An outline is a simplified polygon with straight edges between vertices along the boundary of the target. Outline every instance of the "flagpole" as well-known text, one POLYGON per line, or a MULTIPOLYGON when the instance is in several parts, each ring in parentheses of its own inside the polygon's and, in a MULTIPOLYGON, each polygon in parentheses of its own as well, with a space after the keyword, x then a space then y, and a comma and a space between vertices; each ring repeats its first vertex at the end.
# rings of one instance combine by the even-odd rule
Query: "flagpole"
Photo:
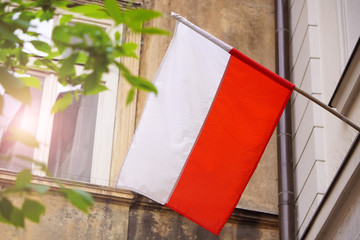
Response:
MULTIPOLYGON (((171 12, 171 16, 180 22, 187 26, 212 42, 225 50, 225 51, 229 52, 234 48, 217 38, 205 31, 178 14, 171 12)), ((360 132, 360 126, 357 125, 349 119, 343 115, 339 113, 314 97, 295 86, 293 90, 297 92, 320 106, 340 119, 355 129, 359 132, 360 132)))
POLYGON ((337 117, 355 129, 359 132, 360 132, 360 126, 359 126, 343 115, 336 111, 332 108, 320 101, 311 95, 305 92, 299 88, 295 86, 293 90, 297 92, 323 108, 337 117))

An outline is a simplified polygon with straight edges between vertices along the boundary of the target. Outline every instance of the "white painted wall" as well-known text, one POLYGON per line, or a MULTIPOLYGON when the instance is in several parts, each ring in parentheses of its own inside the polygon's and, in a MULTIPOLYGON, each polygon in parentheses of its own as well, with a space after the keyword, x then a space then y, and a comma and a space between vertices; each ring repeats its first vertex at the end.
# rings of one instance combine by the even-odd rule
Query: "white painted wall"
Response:
MULTIPOLYGON (((300 236, 301 235, 320 201, 324 192, 324 185, 320 176, 323 175, 325 166, 324 162, 325 158, 324 144, 323 113, 318 107, 300 95, 294 94, 292 100, 293 118, 293 138, 295 187, 297 208, 297 228, 300 236)), ((295 0, 291 3, 290 14, 291 40, 290 49, 291 47, 291 76, 292 80, 297 86, 316 97, 322 100, 322 82, 320 81, 321 75, 319 44, 319 30, 317 12, 317 1, 295 0)))
MULTIPOLYGON (((291 44, 291 79, 299 87, 327 104, 333 94, 354 45, 354 39, 359 36, 360 28, 358 27, 360 11, 352 13, 360 8, 360 0, 291 0, 290 14, 291 44), (358 19, 357 24, 352 23, 358 19)), ((293 94, 292 102, 293 122, 293 148, 297 218, 297 236, 301 237, 338 169, 354 138, 356 133, 353 129, 342 122, 308 100, 297 94, 293 94)))

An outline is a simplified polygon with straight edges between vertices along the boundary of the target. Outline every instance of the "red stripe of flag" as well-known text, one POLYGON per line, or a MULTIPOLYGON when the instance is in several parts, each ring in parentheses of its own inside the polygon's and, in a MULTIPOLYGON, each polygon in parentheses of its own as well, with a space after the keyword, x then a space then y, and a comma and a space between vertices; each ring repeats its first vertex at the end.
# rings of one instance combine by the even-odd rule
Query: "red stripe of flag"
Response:
POLYGON ((217 235, 220 231, 236 206, 261 157, 292 92, 294 85, 263 67, 234 49, 230 52, 232 55, 211 109, 174 190, 167 204, 168 207, 173 209, 217 235))

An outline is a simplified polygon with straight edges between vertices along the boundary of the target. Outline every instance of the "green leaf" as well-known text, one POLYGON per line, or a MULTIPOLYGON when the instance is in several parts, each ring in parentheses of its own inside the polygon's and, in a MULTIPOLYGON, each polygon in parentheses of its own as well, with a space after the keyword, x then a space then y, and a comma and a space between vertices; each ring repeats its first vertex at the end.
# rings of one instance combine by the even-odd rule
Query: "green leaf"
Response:
POLYGON ((29 199, 25 199, 22 208, 23 215, 30 220, 34 222, 39 223, 40 221, 40 216, 44 214, 45 212, 45 206, 40 203, 40 202, 29 199))
POLYGON ((78 57, 76 60, 76 63, 79 64, 85 64, 87 61, 88 60, 88 56, 83 52, 79 52, 78 57))
POLYGON ((96 73, 91 73, 86 79, 84 85, 84 90, 83 94, 86 95, 91 95, 96 94, 103 91, 108 90, 108 88, 100 83, 100 75, 96 73))
POLYGON ((45 66, 46 69, 50 69, 56 72, 60 71, 59 70, 58 66, 51 60, 46 58, 41 58, 43 59, 37 59, 34 63, 34 65, 38 67, 43 66, 45 66))
POLYGON ((65 59, 61 60, 62 65, 59 70, 59 76, 62 77, 74 76, 76 73, 75 71, 75 67, 74 67, 79 54, 80 53, 74 53, 65 59))
POLYGON ((53 2, 54 6, 68 10, 67 8, 67 4, 68 5, 73 3, 70 1, 64 0, 61 0, 53 2))
POLYGON ((1 201, 0 202, 0 212, 1 218, 0 216, 0 221, 11 224, 16 227, 24 227, 24 217, 22 211, 12 205, 12 203, 6 197, 2 197, 1 201))
POLYGON ((19 75, 23 75, 26 73, 24 71, 20 69, 16 69, 16 73, 21 74, 19 75))
POLYGON ((32 184, 28 184, 26 187, 37 192, 37 193, 41 194, 41 195, 46 193, 51 188, 48 186, 42 185, 32 184))
POLYGON ((119 32, 117 30, 117 33, 116 31, 114 35, 115 41, 120 42, 120 38, 121 36, 119 32))
POLYGON ((20 227, 24 228, 24 216, 22 211, 15 207, 13 207, 12 210, 10 219, 10 223, 16 227, 20 227))
POLYGON ((105 8, 110 17, 112 17, 115 21, 118 24, 123 22, 123 12, 119 6, 116 0, 105 0, 104 3, 105 8))
POLYGON ((19 79, 23 82, 25 86, 29 87, 33 87, 39 89, 40 91, 41 87, 41 84, 38 78, 34 77, 19 77, 19 79))
POLYGON ((49 53, 51 52, 51 48, 48 43, 42 41, 36 40, 32 41, 29 42, 38 50, 42 52, 49 53))
POLYGON ((140 31, 141 33, 150 34, 167 35, 170 35, 171 33, 165 30, 153 27, 150 27, 146 28, 142 28, 140 31))
POLYGON ((17 174, 17 177, 15 183, 15 187, 23 189, 21 188, 23 188, 27 185, 31 183, 32 177, 31 170, 29 169, 25 169, 21 171, 21 172, 17 174))
POLYGON ((30 19, 24 14, 21 14, 18 18, 14 20, 14 24, 15 24, 21 29, 24 31, 25 31, 31 26, 30 21, 30 19), (25 15, 25 18, 24 16, 25 15))
POLYGON ((152 83, 141 77, 132 75, 130 72, 122 63, 114 61, 115 64, 119 69, 122 73, 126 80, 133 86, 140 89, 147 91, 151 91, 157 94, 157 90, 155 86, 152 83))
POLYGON ((89 207, 93 206, 94 201, 90 194, 86 192, 76 189, 63 189, 65 196, 73 205, 82 211, 86 213, 88 213, 88 211, 89 207))
POLYGON ((68 15, 63 15, 60 20, 59 23, 61 25, 65 25, 70 21, 73 19, 73 15, 67 14, 68 15))
POLYGON ((121 71, 123 75, 131 75, 130 71, 128 70, 126 66, 119 62, 114 61, 115 65, 118 67, 119 71, 121 71))
POLYGON ((19 55, 18 56, 19 61, 20 65, 25 66, 26 66, 26 65, 29 61, 29 54, 28 54, 24 52, 20 51, 19 55))
POLYGON ((54 51, 54 52, 49 53, 47 57, 49 59, 53 59, 61 55, 61 54, 63 54, 58 51, 54 51))
POLYGON ((100 5, 90 4, 83 4, 85 5, 81 5, 79 6, 73 7, 69 9, 71 12, 82 13, 95 12, 103 9, 100 5))
POLYGON ((92 12, 84 13, 84 16, 97 19, 109 19, 109 17, 107 13, 102 9, 101 11, 92 12))
MULTIPOLYGON (((2 215, 0 211, 0 222, 9 224, 9 220, 8 220, 3 216, 2 215)), ((1 204, 1 203, 0 202, 0 204, 1 204)))
POLYGON ((6 7, 11 3, 7 2, 2 2, 4 3, 0 3, 0 12, 4 12, 6 7))
POLYGON ((91 88, 89 85, 91 84, 86 84, 90 82, 87 82, 89 81, 85 82, 84 86, 84 90, 83 94, 86 95, 92 95, 100 93, 100 92, 108 90, 108 89, 105 85, 99 84, 92 85, 91 88))
POLYGON ((8 48, 3 48, 5 49, 1 49, 0 54, 0 61, 3 62, 7 61, 8 56, 13 53, 11 53, 12 51, 12 49, 8 48))
POLYGON ((9 128, 10 130, 11 136, 10 136, 5 139, 12 141, 18 141, 22 143, 27 146, 34 148, 38 148, 39 147, 39 143, 34 136, 30 133, 22 129, 18 128, 11 127, 9 128))
POLYGON ((72 102, 73 98, 73 96, 71 92, 69 92, 67 93, 56 101, 51 110, 51 113, 55 113, 64 111, 72 102))
POLYGON ((108 15, 101 6, 93 4, 85 4, 83 5, 74 7, 70 9, 70 11, 84 14, 84 16, 100 19, 108 19, 109 17, 108 15))
POLYGON ((72 37, 70 33, 69 32, 69 26, 61 25, 54 27, 52 34, 52 38, 54 42, 60 53, 63 53, 67 46, 70 42, 71 37, 72 37))
MULTIPOLYGON (((41 10, 36 11, 35 13, 35 17, 39 19, 40 19, 44 12, 44 11, 40 9, 41 10)), ((38 5, 33 5, 36 6, 38 5)))
POLYGON ((126 101, 126 104, 128 104, 132 102, 134 98, 135 94, 135 88, 131 88, 128 93, 126 101))
POLYGON ((163 16, 162 15, 162 13, 154 10, 139 8, 140 9, 128 10, 126 13, 127 16, 131 18, 131 20, 135 21, 142 21, 142 22, 151 20, 155 18, 163 16))
POLYGON ((135 76, 125 75, 125 77, 128 81, 129 83, 138 88, 146 91, 150 91, 155 93, 156 94, 157 94, 157 90, 155 86, 150 82, 143 78, 139 76, 135 76))
POLYGON ((136 50, 138 46, 137 44, 132 42, 127 42, 129 43, 125 43, 120 46, 126 51, 132 52, 136 50))
POLYGON ((135 52, 135 51, 137 48, 137 44, 132 42, 127 42, 129 43, 125 43, 120 46, 116 48, 115 55, 115 57, 124 56, 132 57, 137 58, 139 58, 138 57, 135 52))
POLYGON ((18 4, 22 4, 22 0, 10 0, 13 2, 18 4))
POLYGON ((13 211, 13 206, 11 202, 5 197, 2 197, 1 201, 0 202, 0 212, 3 217, 7 220, 10 221, 11 217, 12 209, 13 211))
POLYGON ((40 17, 40 21, 47 21, 53 18, 55 11, 55 9, 54 8, 50 8, 50 9, 45 10, 40 17))
POLYGON ((124 15, 125 22, 129 28, 130 28, 136 32, 140 32, 142 27, 143 22, 145 22, 160 16, 162 15, 161 13, 153 10, 141 9, 136 9, 132 10, 128 10, 124 11, 123 15, 124 15))
POLYGON ((20 101, 26 104, 30 104, 31 100, 31 95, 28 87, 25 86, 21 80, 17 78, 12 75, 4 68, 0 67, 0 83, 4 88, 6 93, 10 95, 20 101))
POLYGON ((92 197, 89 193, 82 190, 77 189, 73 189, 73 191, 74 191, 79 195, 80 195, 83 200, 90 206, 93 206, 94 202, 93 198, 92 197))
POLYGON ((3 39, 5 39, 9 40, 13 42, 20 42, 20 39, 6 28, 1 22, 0 25, 0 35, 1 35, 3 39))
POLYGON ((157 90, 155 86, 150 82, 143 78, 139 76, 135 76, 129 73, 127 69, 123 70, 119 68, 127 81, 133 86, 142 90, 154 92, 156 94, 157 94, 157 90))

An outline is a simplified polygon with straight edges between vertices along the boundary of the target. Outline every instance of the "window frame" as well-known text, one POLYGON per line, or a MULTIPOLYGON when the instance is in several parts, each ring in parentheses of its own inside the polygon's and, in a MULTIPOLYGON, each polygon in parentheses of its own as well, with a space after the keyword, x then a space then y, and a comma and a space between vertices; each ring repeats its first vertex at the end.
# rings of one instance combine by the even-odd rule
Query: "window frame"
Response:
MULTIPOLYGON (((94 141, 94 147, 97 146, 93 153, 93 159, 91 171, 91 181, 84 184, 91 184, 105 186, 114 186, 122 161, 125 156, 135 128, 136 100, 126 106, 126 96, 131 87, 129 84, 124 84, 126 80, 120 74, 118 70, 115 66, 111 66, 109 72, 102 77, 107 80, 105 85, 110 89, 99 94, 97 120, 94 141), (118 148, 112 147, 121 144, 118 148), (105 141, 106 137, 111 140, 105 141)), ((29 68, 27 74, 43 78, 45 83, 42 90, 42 96, 49 100, 42 99, 40 114, 45 116, 39 118, 38 126, 43 126, 37 130, 36 135, 37 140, 41 143, 41 148, 34 151, 34 159, 42 163, 48 164, 48 160, 54 115, 50 114, 51 108, 55 102, 57 97, 56 88, 58 83, 56 74, 53 71, 33 69, 29 68)), ((122 32, 122 40, 125 42, 130 41, 138 44, 137 54, 139 57, 140 49, 141 35, 132 33, 122 26, 120 28, 112 26, 111 22, 106 20, 96 20, 74 14, 74 21, 89 22, 105 28, 110 35, 113 36, 112 32, 118 31, 122 32)), ((124 58, 120 60, 127 66, 131 72, 138 73, 140 62, 135 59, 124 58)), ((33 164, 32 169, 32 173, 43 178, 46 174, 33 164)), ((58 24, 60 15, 65 12, 59 10, 54 17, 54 27, 58 24)), ((1 172, 8 172, 8 169, 0 169, 1 172)), ((83 66, 76 66, 77 71, 83 66)), ((29 61, 35 61, 35 57, 29 61)))
POLYGON ((339 50, 341 66, 341 69, 344 69, 350 57, 356 46, 357 39, 354 38, 356 34, 360 36, 360 30, 356 33, 350 31, 358 28, 356 25, 357 21, 353 19, 348 19, 351 17, 355 17, 360 19, 360 15, 354 16, 353 12, 356 11, 356 8, 352 8, 352 5, 348 1, 350 0, 337 0, 337 12, 338 16, 337 18, 339 33, 339 50))
POLYGON ((336 88, 332 97, 329 103, 329 106, 336 107, 339 112, 344 115, 347 115, 354 101, 358 95, 360 91, 360 37, 357 43, 351 56, 344 70, 336 88))

